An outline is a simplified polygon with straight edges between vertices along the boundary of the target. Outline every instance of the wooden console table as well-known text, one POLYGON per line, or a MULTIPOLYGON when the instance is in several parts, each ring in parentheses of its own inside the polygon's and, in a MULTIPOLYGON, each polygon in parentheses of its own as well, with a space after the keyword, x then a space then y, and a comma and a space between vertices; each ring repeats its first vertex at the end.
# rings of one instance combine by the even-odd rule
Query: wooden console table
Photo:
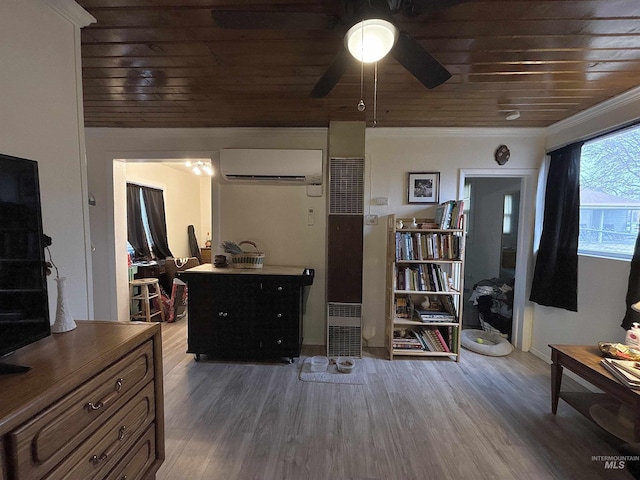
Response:
MULTIPOLYGON (((640 413, 640 391, 628 388, 607 372, 600 362, 603 357, 598 347, 594 345, 549 345, 552 351, 551 380, 551 407, 553 415, 557 412, 558 404, 560 398, 591 420, 599 424, 597 420, 591 415, 590 410, 593 405, 627 405, 634 412, 640 413), (605 393, 577 392, 569 392, 561 391, 563 368, 566 368, 604 392, 605 393)), ((640 416, 634 422, 633 441, 640 442, 640 416)))

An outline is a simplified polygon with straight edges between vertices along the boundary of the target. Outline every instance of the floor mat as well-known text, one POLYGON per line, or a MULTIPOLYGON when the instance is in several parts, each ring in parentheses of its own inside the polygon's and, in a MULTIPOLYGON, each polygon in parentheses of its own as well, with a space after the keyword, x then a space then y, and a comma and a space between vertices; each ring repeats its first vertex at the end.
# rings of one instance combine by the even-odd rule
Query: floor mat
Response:
POLYGON ((299 379, 306 382, 330 383, 349 384, 354 384, 359 385, 366 384, 366 376, 361 361, 357 359, 352 373, 342 373, 338 371, 335 363, 330 363, 326 370, 321 372, 311 372, 310 357, 306 357, 303 362, 300 370, 299 379))

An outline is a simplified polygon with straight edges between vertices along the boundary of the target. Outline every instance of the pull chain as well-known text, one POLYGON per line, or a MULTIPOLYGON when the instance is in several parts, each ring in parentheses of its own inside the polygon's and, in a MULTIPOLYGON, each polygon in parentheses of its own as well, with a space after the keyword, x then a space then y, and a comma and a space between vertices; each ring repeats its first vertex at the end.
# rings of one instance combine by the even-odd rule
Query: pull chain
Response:
POLYGON ((374 128, 377 124, 377 95, 378 73, 378 62, 375 62, 374 67, 374 85, 373 114, 373 126, 374 128))
POLYGON ((357 111, 363 112, 366 108, 365 104, 363 100, 363 86, 364 64, 364 20, 361 23, 361 58, 360 62, 361 66, 360 85, 360 99, 357 105, 357 111))

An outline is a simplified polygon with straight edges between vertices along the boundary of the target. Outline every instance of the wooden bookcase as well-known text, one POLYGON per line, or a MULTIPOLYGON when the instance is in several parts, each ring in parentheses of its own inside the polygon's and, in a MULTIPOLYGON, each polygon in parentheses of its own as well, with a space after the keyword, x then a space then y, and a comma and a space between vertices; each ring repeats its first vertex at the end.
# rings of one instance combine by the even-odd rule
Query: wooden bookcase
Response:
POLYGON ((391 361, 396 356, 448 357, 460 361, 460 336, 462 325, 465 235, 463 221, 460 229, 421 228, 428 220, 415 219, 419 227, 411 228, 413 220, 389 215, 387 227, 386 320, 385 342, 391 361), (427 310, 421 306, 428 297, 430 304, 427 310), (403 228, 398 228, 398 220, 403 221, 403 228))

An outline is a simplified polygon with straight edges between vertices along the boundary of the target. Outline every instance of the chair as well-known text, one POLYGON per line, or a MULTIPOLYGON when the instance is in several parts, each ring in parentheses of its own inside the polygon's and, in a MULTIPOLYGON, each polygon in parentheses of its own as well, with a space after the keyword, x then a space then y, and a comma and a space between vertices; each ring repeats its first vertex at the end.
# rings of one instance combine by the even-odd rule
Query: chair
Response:
POLYGON ((165 264, 165 271, 171 290, 170 297, 169 310, 167 322, 170 323, 181 317, 186 313, 187 297, 187 293, 186 284, 176 277, 178 272, 200 265, 200 261, 195 257, 189 257, 187 258, 167 258, 165 264))

